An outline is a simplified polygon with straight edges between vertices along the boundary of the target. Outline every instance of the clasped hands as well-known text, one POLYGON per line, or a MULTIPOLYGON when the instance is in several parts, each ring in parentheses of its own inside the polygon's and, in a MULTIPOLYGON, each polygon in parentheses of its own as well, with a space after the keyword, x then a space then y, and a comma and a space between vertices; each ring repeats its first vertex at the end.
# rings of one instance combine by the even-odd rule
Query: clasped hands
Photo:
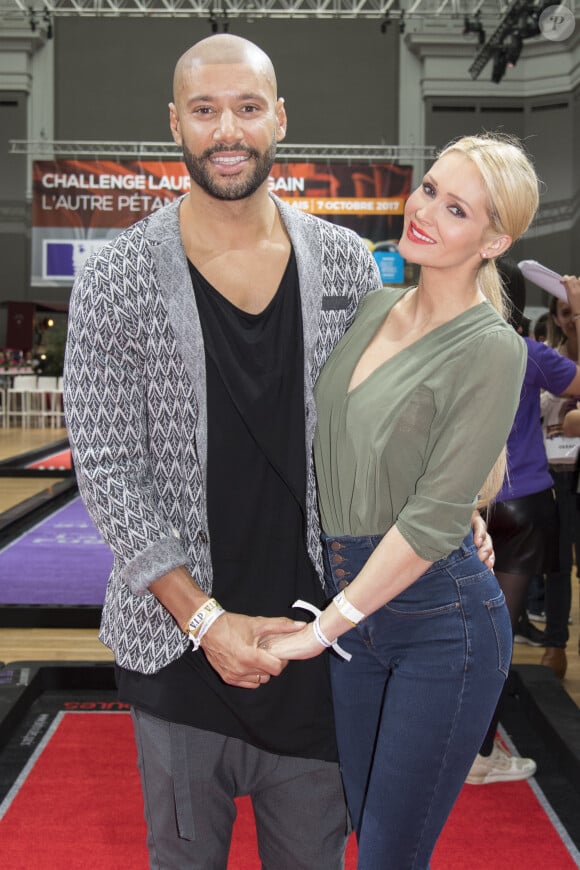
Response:
POLYGON ((257 689, 282 672, 291 658, 308 658, 324 651, 314 638, 311 627, 304 621, 295 621, 285 617, 252 617, 227 611, 212 625, 201 641, 201 647, 210 664, 228 685, 244 688, 257 689), (291 639, 309 636, 313 639, 311 655, 303 655, 302 644, 291 639))
MULTIPOLYGON (((325 649, 316 638, 311 623, 296 621, 283 617, 270 618, 249 616, 226 612, 208 631, 200 644, 210 664, 227 684, 243 688, 256 689, 281 673, 290 660, 304 660, 320 655, 325 649)), ((471 524, 480 560, 492 570, 495 558, 491 540, 485 523, 478 512, 474 511, 471 524)))

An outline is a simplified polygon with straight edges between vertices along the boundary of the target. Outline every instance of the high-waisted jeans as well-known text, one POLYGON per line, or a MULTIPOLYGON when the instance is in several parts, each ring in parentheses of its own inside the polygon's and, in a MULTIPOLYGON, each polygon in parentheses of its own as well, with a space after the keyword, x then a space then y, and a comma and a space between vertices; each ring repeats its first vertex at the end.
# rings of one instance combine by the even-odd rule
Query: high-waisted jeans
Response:
MULTIPOLYGON (((331 672, 340 762, 347 799, 359 846, 358 870, 426 870, 437 840, 480 747, 508 673, 512 649, 510 620, 504 597, 495 577, 478 559, 471 533, 460 547, 447 558, 435 563, 410 587, 340 638, 340 644, 353 655, 350 663, 332 655, 331 672)), ((325 538, 324 545, 327 592, 332 596, 352 582, 382 538, 378 536, 325 538)))

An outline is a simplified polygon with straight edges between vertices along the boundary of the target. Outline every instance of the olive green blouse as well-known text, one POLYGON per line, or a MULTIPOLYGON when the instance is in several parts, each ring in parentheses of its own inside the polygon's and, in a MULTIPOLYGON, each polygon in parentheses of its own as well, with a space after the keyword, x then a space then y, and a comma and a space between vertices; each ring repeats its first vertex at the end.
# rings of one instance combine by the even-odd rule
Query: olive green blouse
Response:
POLYGON ((426 561, 438 561, 456 549, 469 531, 471 514, 481 487, 505 443, 516 412, 526 364, 526 344, 487 301, 479 304, 431 331, 383 363, 357 387, 347 391, 354 369, 365 348, 393 306, 408 290, 383 288, 368 295, 359 307, 356 320, 326 362, 315 389, 318 423, 314 449, 323 530, 329 535, 354 535, 385 534, 394 523, 414 551, 426 561))

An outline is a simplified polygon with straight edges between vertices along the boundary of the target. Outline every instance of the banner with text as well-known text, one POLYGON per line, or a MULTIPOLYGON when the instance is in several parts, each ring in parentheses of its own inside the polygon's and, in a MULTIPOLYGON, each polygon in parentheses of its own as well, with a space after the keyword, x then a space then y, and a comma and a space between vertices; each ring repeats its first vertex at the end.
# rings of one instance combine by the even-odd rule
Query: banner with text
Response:
MULTIPOLYGON (((70 285, 76 274, 90 255, 124 228, 190 191, 190 179, 184 164, 179 161, 62 160, 34 161, 33 166, 32 258, 32 283, 36 285, 70 285)), ((381 252, 391 257, 401 230, 404 204, 411 189, 412 168, 382 163, 344 163, 326 162, 280 163, 273 165, 269 179, 269 189, 283 199, 304 211, 352 229, 367 240, 380 265, 381 252)))

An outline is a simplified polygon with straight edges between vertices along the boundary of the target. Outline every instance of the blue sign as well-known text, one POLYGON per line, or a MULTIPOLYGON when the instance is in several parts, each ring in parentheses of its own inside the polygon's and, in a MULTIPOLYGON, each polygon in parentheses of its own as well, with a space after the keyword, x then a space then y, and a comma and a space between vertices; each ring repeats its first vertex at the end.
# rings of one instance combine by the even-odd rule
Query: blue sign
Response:
POLYGON ((372 252, 376 261, 384 284, 397 284, 404 283, 404 259, 398 252, 392 251, 379 251, 372 252))
POLYGON ((74 278, 74 273, 73 263, 74 257, 74 247, 72 242, 57 242, 51 241, 46 243, 46 264, 43 277, 50 278, 74 278))

